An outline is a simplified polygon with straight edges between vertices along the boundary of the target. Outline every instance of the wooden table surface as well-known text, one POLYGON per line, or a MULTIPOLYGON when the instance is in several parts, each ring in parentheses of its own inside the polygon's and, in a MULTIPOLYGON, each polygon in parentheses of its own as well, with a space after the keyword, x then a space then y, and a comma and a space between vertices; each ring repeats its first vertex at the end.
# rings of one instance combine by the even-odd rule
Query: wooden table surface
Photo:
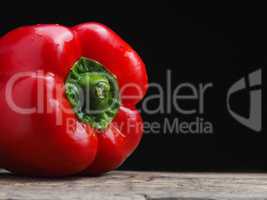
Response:
POLYGON ((78 200, 83 199, 98 199, 103 200, 118 199, 127 200, 131 199, 142 200, 174 200, 178 199, 184 200, 193 199, 195 200, 206 199, 267 199, 267 174, 255 173, 170 173, 148 172, 118 171, 111 172, 101 177, 96 178, 88 177, 72 177, 60 179, 46 179, 34 178, 18 177, 11 175, 4 171, 0 171, 0 200, 5 199, 10 199, 15 200, 19 199, 32 200, 43 199, 47 200, 68 199, 78 200))

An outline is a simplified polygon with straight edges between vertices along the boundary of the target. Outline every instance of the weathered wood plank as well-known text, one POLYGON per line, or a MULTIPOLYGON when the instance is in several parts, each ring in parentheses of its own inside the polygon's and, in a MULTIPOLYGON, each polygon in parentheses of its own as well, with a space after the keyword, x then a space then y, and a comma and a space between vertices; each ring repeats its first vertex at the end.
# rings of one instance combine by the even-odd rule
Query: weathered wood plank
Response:
POLYGON ((171 173, 145 172, 127 172, 115 171, 98 178, 86 177, 73 177, 61 179, 43 179, 19 177, 13 176, 5 172, 0 172, 0 200, 7 199, 23 199, 27 200, 44 199, 51 200, 60 199, 101 199, 105 200, 118 199, 127 200, 131 199, 135 200, 156 200, 163 199, 167 200, 182 199, 231 199, 235 198, 240 199, 262 199, 267 198, 267 174, 259 174, 253 173, 249 174, 239 173, 171 173))

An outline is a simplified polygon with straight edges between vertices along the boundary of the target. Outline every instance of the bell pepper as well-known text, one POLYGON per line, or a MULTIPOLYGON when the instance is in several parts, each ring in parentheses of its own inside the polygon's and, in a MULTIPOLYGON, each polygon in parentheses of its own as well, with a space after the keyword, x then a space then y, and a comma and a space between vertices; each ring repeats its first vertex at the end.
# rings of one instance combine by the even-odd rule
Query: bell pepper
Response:
POLYGON ((143 131, 142 126, 142 118, 135 106, 145 95, 147 88, 147 76, 144 63, 135 51, 111 29, 99 23, 90 22, 72 27, 67 27, 55 24, 26 26, 15 29, 0 38, 0 108, 1 112, 0 119, 0 167, 18 174, 33 176, 63 176, 79 174, 99 175, 119 167, 135 149, 141 140, 143 131))

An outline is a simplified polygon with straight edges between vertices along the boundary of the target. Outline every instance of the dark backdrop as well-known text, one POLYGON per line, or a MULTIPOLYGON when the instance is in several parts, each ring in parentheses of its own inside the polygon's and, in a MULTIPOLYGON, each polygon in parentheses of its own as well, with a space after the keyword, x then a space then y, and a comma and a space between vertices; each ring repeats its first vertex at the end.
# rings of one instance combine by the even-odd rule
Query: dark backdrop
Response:
MULTIPOLYGON (((195 85, 212 82, 214 86, 206 95, 205 100, 205 113, 201 116, 213 123, 214 129, 213 134, 179 134, 174 131, 166 134, 161 133, 155 134, 149 133, 145 134, 140 146, 136 151, 120 169, 153 170, 265 170, 267 160, 266 135, 263 111, 263 131, 257 132, 248 129, 231 118, 227 111, 225 100, 227 90, 235 81, 256 69, 265 69, 267 48, 266 14, 260 10, 246 9, 237 7, 230 10, 217 6, 211 9, 204 5, 198 5, 187 7, 180 6, 170 1, 154 2, 138 1, 111 2, 107 3, 103 1, 98 3, 91 1, 80 2, 76 1, 53 4, 41 0, 30 5, 15 3, 11 5, 1 6, 0 19, 0 31, 1 35, 14 28, 23 25, 42 23, 59 23, 69 26, 88 21, 96 21, 106 24, 118 33, 136 49, 146 64, 150 82, 160 83, 164 88, 166 84, 166 69, 172 70, 172 83, 174 87, 184 82, 189 82, 195 85)), ((150 114, 142 113, 145 122, 156 122, 163 124, 165 118, 172 120, 176 118, 183 120, 190 120, 197 116, 184 116, 173 109, 170 114, 150 114)), ((249 103, 247 94, 242 94, 234 101, 240 111, 245 116, 249 103)), ((150 106, 158 106, 158 100, 150 101, 150 106)), ((184 107, 190 107, 197 102, 185 103, 184 107)), ((156 90, 150 89, 147 95, 155 94, 156 90)))

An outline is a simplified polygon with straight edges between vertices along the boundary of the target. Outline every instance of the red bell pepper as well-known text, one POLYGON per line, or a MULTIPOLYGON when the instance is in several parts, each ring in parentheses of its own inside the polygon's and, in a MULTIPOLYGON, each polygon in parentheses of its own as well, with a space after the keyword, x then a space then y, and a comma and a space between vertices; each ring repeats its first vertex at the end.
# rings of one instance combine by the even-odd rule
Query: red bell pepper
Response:
POLYGON ((0 108, 1 112, 0 119, 0 166, 12 172, 25 175, 50 176, 63 176, 81 173, 96 175, 115 169, 122 164, 138 145, 142 136, 142 119, 135 106, 143 97, 147 89, 147 77, 145 65, 135 51, 113 31, 104 25, 97 23, 85 23, 71 28, 53 24, 49 25, 43 25, 27 26, 15 29, 0 38, 0 108), (40 82, 45 86, 40 89, 40 82), (71 129, 69 122, 72 121, 71 129), (23 76, 15 76, 19 74, 23 76))

